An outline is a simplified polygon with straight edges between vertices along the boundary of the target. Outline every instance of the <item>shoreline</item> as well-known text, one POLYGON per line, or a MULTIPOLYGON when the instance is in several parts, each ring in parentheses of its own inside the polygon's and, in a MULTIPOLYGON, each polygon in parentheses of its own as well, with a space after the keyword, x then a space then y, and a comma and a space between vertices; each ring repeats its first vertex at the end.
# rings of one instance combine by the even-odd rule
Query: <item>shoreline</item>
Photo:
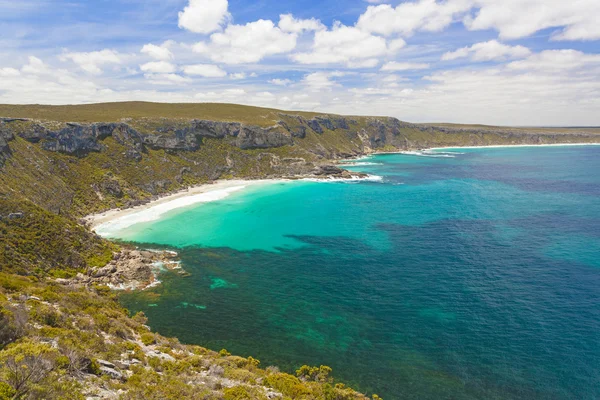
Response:
POLYGON ((211 202, 226 198, 231 194, 251 186, 270 183, 284 182, 288 180, 282 179, 240 180, 221 180, 196 186, 192 186, 180 191, 157 198, 144 204, 129 208, 113 209, 100 213, 88 215, 82 218, 91 230, 102 236, 102 232, 118 229, 122 229, 137 223, 157 220, 163 215, 173 210, 190 206, 195 204, 211 202))
MULTIPOLYGON (((318 177, 310 176, 290 178, 220 180, 213 182, 189 187, 174 193, 164 195, 140 205, 128 208, 113 209, 83 217, 82 221, 93 231, 106 238, 111 239, 111 232, 122 230, 138 223, 158 220, 163 215, 173 210, 188 207, 196 204, 212 202, 226 198, 231 194, 245 189, 250 186, 297 181, 329 182, 366 179, 364 180, 378 180, 375 176, 342 178, 332 177, 318 177)), ((391 152, 374 152, 356 157, 343 160, 338 160, 337 164, 343 167, 345 163, 354 162, 367 159, 373 156, 388 154, 410 154, 416 152, 455 149, 500 148, 523 147, 588 146, 600 146, 600 143, 558 143, 556 144, 529 144, 439 147, 391 152)))
POLYGON ((423 149, 426 150, 433 150, 456 149, 467 149, 490 148, 506 148, 537 147, 552 147, 575 146, 600 146, 600 142, 595 142, 591 143, 566 143, 544 144, 527 144, 505 145, 494 145, 472 146, 458 146, 438 147, 434 147, 423 149))
POLYGON ((294 178, 278 178, 254 180, 250 179, 222 180, 190 187, 181 191, 163 196, 140 205, 128 208, 113 209, 100 213, 87 215, 80 220, 97 234, 107 239, 116 239, 111 237, 111 233, 122 230, 139 223, 155 221, 160 219, 163 215, 174 210, 224 199, 235 193, 252 186, 266 185, 298 181, 326 183, 354 181, 381 181, 382 177, 370 175, 363 176, 359 173, 353 176, 351 170, 349 176, 341 177, 330 176, 324 177, 307 176, 294 178))

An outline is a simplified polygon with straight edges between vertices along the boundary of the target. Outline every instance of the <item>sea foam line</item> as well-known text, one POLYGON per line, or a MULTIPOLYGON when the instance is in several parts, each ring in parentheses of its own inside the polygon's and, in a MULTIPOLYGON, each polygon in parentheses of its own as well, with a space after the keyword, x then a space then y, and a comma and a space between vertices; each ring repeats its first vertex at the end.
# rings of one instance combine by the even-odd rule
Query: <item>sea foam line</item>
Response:
POLYGON ((495 145, 475 146, 471 146, 437 147, 431 148, 428 150, 436 150, 459 149, 467 149, 490 148, 509 148, 516 147, 514 148, 523 147, 551 147, 574 146, 599 146, 600 143, 556 143, 554 144, 529 144, 507 145, 495 145))
POLYGON ((352 183, 357 182, 355 183, 362 182, 383 182, 383 176, 371 175, 365 176, 367 177, 361 176, 352 176, 348 178, 338 178, 334 177, 324 178, 303 178, 302 181, 316 182, 321 183, 349 182, 352 183))

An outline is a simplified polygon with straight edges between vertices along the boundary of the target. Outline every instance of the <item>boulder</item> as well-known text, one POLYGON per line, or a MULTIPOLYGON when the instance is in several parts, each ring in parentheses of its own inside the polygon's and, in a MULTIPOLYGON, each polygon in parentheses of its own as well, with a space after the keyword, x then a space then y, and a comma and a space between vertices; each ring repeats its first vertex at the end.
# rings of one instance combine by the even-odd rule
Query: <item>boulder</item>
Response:
POLYGON ((343 174, 344 170, 335 166, 331 165, 324 165, 317 167, 313 172, 313 174, 318 176, 329 175, 338 175, 343 174))
POLYGON ((101 366, 100 369, 100 374, 108 376, 112 379, 121 380, 125 379, 124 378, 123 374, 116 370, 116 369, 103 366, 101 366))

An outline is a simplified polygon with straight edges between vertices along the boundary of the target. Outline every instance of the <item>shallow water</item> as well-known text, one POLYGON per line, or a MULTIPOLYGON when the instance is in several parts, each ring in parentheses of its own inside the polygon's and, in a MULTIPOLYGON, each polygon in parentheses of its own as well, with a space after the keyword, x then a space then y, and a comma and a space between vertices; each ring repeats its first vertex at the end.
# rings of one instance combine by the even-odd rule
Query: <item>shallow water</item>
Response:
POLYGON ((273 364, 290 371, 302 364, 332 365, 336 377, 361 389, 391 399, 600 399, 600 147, 550 147, 440 150, 434 154, 382 155, 359 161, 349 168, 384 177, 381 182, 338 183, 288 182, 251 187, 220 200, 170 212, 157 221, 142 223, 110 234, 114 237, 178 249, 189 278, 164 273, 162 285, 144 293, 124 294, 120 299, 133 312, 142 310, 150 317, 150 325, 162 334, 178 336, 182 341, 260 358, 264 367, 273 364))

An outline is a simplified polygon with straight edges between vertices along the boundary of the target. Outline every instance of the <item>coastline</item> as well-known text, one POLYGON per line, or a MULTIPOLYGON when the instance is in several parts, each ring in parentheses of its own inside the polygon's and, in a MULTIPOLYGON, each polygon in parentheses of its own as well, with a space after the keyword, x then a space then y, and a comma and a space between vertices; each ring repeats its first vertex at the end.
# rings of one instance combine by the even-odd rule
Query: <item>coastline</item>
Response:
MULTIPOLYGON (((190 187, 180 191, 160 197, 147 203, 129 208, 112 209, 101 213, 93 214, 83 217, 82 221, 93 231, 103 237, 110 238, 110 232, 117 231, 141 222, 147 222, 157 220, 164 214, 173 210, 182 208, 201 203, 206 203, 223 199, 234 193, 249 187, 264 184, 272 184, 281 182, 302 181, 325 182, 356 180, 379 180, 374 176, 342 178, 332 177, 318 177, 308 175, 303 177, 262 179, 256 180, 248 179, 222 180, 190 187)), ((338 161, 337 165, 343 167, 345 163, 349 163, 367 159, 372 156, 387 154, 414 154, 418 152, 423 152, 439 150, 491 148, 534 147, 579 146, 600 146, 600 143, 559 143, 557 144, 532 144, 438 147, 434 147, 423 149, 398 151, 394 152, 376 152, 338 161)))
POLYGON ((88 215, 82 218, 83 223, 96 233, 111 240, 111 232, 122 230, 137 223, 155 221, 168 212, 198 204, 222 200, 232 194, 253 186, 299 181, 327 183, 365 180, 366 181, 381 181, 382 177, 349 172, 348 176, 340 177, 332 176, 317 177, 313 175, 293 178, 280 178, 253 180, 252 179, 222 180, 190 187, 184 190, 157 198, 144 204, 128 208, 113 209, 100 213, 88 215))
POLYGON ((163 196, 144 204, 129 208, 114 209, 99 213, 86 216, 82 219, 93 231, 101 235, 113 229, 121 229, 140 222, 146 222, 156 220, 166 213, 170 211, 200 203, 205 203, 219 200, 227 197, 231 194, 244 189, 250 186, 288 181, 284 179, 264 179, 262 180, 220 180, 213 183, 208 183, 190 187, 181 191, 163 196))
MULTIPOLYGON (((528 144, 506 145, 495 145, 473 146, 460 146, 438 147, 432 147, 423 150, 434 150, 457 149, 467 149, 490 148, 504 148, 537 147, 551 147, 574 146, 600 146, 600 143, 596 142, 591 143, 566 143, 544 144, 528 144)), ((384 154, 383 152, 378 154, 384 154)))

